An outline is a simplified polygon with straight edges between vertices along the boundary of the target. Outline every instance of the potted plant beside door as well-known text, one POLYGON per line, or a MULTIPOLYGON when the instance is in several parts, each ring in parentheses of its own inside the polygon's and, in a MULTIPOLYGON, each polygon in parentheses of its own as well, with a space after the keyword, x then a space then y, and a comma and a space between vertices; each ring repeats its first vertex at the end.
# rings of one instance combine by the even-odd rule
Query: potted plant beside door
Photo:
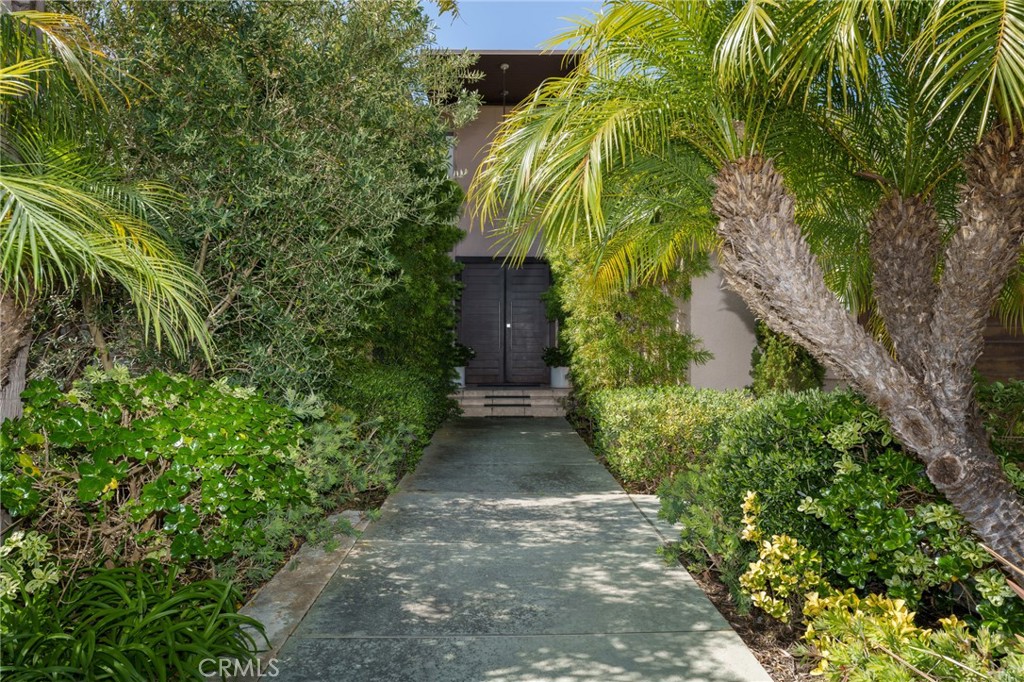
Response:
POLYGON ((465 377, 466 367, 469 361, 475 357, 475 352, 472 348, 460 343, 455 343, 455 356, 456 365, 455 369, 457 373, 456 385, 461 388, 465 388, 465 377))
POLYGON ((553 388, 568 388, 570 384, 568 378, 569 353, 566 346, 551 346, 544 349, 543 356, 544 363, 550 368, 550 386, 553 388))

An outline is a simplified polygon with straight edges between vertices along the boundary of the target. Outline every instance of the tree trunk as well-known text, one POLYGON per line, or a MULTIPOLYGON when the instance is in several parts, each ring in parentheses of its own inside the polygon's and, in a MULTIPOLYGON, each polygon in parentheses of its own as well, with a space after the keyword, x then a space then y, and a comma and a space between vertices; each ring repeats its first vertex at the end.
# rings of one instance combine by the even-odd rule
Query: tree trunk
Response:
MULTIPOLYGON (((25 305, 20 303, 10 294, 0 289, 0 424, 7 419, 19 417, 22 413, 21 393, 25 387, 27 375, 27 364, 31 338, 31 304, 25 305)), ((6 532, 12 521, 11 515, 0 506, 0 535, 6 532)))
MULTIPOLYGON (((987 316, 995 295, 986 304, 973 286, 990 289, 984 282, 965 280, 961 273, 948 283, 949 270, 995 279, 1000 273, 980 275, 974 264, 979 254, 954 255, 954 249, 969 248, 1009 248, 1012 240, 992 239, 991 230, 980 238, 976 222, 990 220, 992 207, 977 208, 974 221, 966 220, 963 244, 954 239, 947 257, 946 271, 932 308, 940 312, 944 296, 951 299, 959 289, 965 305, 981 306, 980 311, 961 311, 963 329, 957 334, 935 335, 933 324, 926 370, 906 366, 892 356, 857 323, 825 283, 822 272, 795 220, 794 203, 770 160, 752 156, 724 166, 717 178, 713 207, 720 220, 716 228, 723 242, 720 263, 727 282, 766 323, 796 340, 828 366, 844 375, 891 423, 895 436, 925 464, 929 478, 966 519, 980 539, 1016 566, 1024 570, 1024 502, 1008 482, 995 455, 977 431, 972 401, 952 401, 940 378, 955 375, 953 395, 963 397, 962 375, 968 376, 981 344, 980 331, 975 333, 974 315, 987 316), (954 347, 944 356, 935 352, 938 347, 954 347), (964 258, 964 266, 955 265, 956 257, 964 258)), ((896 305, 894 319, 909 318, 916 326, 917 316, 896 305)), ((918 288, 896 278, 894 288, 905 287, 907 296, 918 288)), ((989 194, 966 192, 978 201, 993 203, 989 194)), ((922 343, 920 330, 910 337, 910 344, 922 343)), ((1015 195, 1004 190, 996 194, 1003 200, 1015 195)), ((908 362, 912 366, 918 356, 911 352, 908 362)), ((961 308, 950 303, 950 312, 961 308)), ((999 172, 1012 174, 1005 166, 999 172)), ((1013 256, 1019 252, 1019 238, 1013 256)))
POLYGON ((917 197, 904 197, 897 191, 881 202, 869 226, 874 299, 899 361, 917 378, 923 378, 929 357, 931 319, 938 288, 935 278, 941 243, 940 226, 938 216, 931 202, 917 197))
POLYGON ((88 283, 84 282, 81 285, 83 311, 96 354, 105 372, 109 373, 113 371, 114 367, 100 322, 96 296, 88 283))
POLYGON ((955 419, 973 409, 973 369, 983 348, 985 327, 991 311, 1008 279, 1017 266, 1024 241, 1024 149, 1019 131, 1014 142, 1006 129, 997 129, 988 134, 966 163, 967 180, 963 188, 960 208, 961 226, 948 245, 932 321, 929 372, 925 381, 941 390, 943 408, 955 419))
POLYGON ((20 416, 22 405, 20 395, 24 388, 26 381, 28 352, 31 340, 31 304, 25 305, 18 301, 9 293, 0 291, 0 421, 20 416))

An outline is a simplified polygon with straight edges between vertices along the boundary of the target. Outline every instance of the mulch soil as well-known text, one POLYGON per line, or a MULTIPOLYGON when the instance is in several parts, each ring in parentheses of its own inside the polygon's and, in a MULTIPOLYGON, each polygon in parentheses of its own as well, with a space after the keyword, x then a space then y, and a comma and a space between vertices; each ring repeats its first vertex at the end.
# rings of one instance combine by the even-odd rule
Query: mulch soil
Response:
POLYGON ((801 634, 799 630, 765 615, 757 613, 742 613, 738 611, 726 586, 720 582, 712 571, 691 572, 692 576, 718 610, 744 642, 775 682, 807 682, 818 679, 809 674, 810 667, 790 652, 798 642, 801 634))

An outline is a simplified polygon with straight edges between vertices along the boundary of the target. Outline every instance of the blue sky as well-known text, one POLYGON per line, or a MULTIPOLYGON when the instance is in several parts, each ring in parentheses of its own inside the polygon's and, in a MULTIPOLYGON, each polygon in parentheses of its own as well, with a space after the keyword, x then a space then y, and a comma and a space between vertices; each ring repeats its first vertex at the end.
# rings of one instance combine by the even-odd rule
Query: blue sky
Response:
POLYGON ((438 18, 437 6, 428 0, 421 0, 428 14, 436 19, 438 45, 444 48, 482 50, 526 50, 539 48, 541 43, 563 31, 569 25, 565 17, 585 16, 600 6, 601 2, 597 0, 458 0, 460 17, 453 20, 449 14, 438 18))

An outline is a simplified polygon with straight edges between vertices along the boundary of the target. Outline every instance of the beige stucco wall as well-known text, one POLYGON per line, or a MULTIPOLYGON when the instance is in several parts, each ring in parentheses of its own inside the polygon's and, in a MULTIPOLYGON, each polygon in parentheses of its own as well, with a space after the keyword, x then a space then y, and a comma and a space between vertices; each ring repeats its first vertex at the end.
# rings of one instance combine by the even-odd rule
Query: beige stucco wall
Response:
POLYGON ((694 387, 721 389, 741 388, 750 384, 751 354, 755 344, 754 317, 739 296, 725 287, 719 270, 715 268, 705 276, 692 280, 692 296, 689 302, 688 317, 690 332, 701 340, 703 347, 714 354, 714 358, 704 365, 693 365, 690 370, 690 382, 694 387))
MULTIPOLYGON (((499 106, 481 106, 475 120, 455 133, 454 166, 455 178, 466 191, 486 153, 486 149, 503 117, 503 108, 499 106)), ((479 222, 473 216, 473 207, 468 204, 464 207, 459 224, 467 236, 456 246, 451 255, 457 257, 500 257, 505 255, 489 235, 490 224, 481 229, 479 222)), ((535 244, 528 255, 534 257, 539 256, 539 250, 535 244)))

